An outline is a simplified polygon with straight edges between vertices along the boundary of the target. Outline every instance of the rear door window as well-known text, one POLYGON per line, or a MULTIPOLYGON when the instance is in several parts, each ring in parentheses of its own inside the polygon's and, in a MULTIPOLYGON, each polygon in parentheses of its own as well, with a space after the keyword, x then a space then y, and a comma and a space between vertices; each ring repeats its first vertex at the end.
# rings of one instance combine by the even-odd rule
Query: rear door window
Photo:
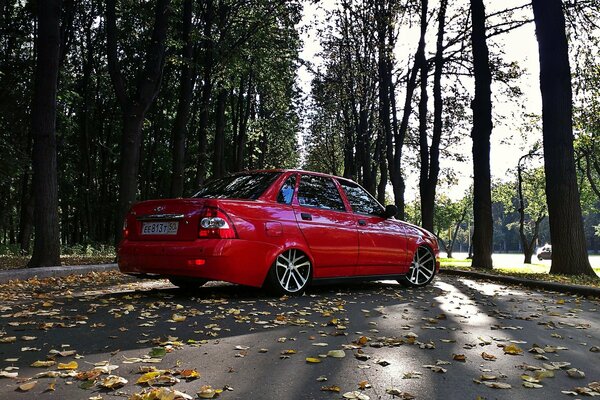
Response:
POLYGON ((298 191, 298 203, 302 206, 314 207, 338 211, 345 211, 345 206, 338 190, 335 184, 331 178, 309 175, 302 175, 298 191))
POLYGON ((353 212, 361 214, 376 215, 381 215, 383 212, 383 207, 365 190, 357 184, 353 182, 342 180, 340 178, 339 182, 343 189, 352 208, 353 212))

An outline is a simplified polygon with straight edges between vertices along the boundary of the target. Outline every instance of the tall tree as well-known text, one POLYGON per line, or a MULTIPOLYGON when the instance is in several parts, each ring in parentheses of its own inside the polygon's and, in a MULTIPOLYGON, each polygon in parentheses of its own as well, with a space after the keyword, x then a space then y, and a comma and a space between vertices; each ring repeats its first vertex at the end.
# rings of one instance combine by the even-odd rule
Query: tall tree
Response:
POLYGON ((36 40, 37 54, 33 100, 32 105, 33 163, 33 194, 35 198, 34 220, 35 236, 33 254, 28 266, 39 266, 60 265, 60 243, 58 213, 58 191, 56 141, 57 85, 58 79, 61 43, 60 23, 62 0, 48 0, 37 3, 38 31, 36 40))
POLYGON ((490 154, 490 138, 492 131, 491 77, 488 48, 486 41, 486 29, 485 24, 486 18, 483 0, 471 0, 472 36, 473 66, 475 81, 475 95, 472 103, 473 115, 473 126, 471 135, 473 142, 473 156, 474 180, 473 199, 474 221, 473 246, 473 268, 492 269, 493 229, 491 191, 490 154))
POLYGON ((181 27, 182 54, 179 96, 177 112, 173 126, 172 135, 172 167, 170 197, 179 197, 183 195, 184 181, 184 167, 187 132, 187 128, 193 96, 194 72, 192 64, 193 58, 193 43, 191 35, 192 25, 192 0, 184 0, 181 27))
POLYGON ((551 273, 562 274, 581 274, 596 276, 590 265, 586 248, 574 158, 572 120, 572 91, 567 39, 565 29, 565 21, 561 0, 532 0, 539 51, 540 65, 540 87, 542 96, 544 165, 546 176, 546 189, 551 239, 553 247, 551 273))
POLYGON ((433 84, 434 114, 433 129, 430 148, 427 136, 427 103, 426 86, 428 66, 426 62, 422 65, 421 80, 425 79, 425 85, 421 84, 422 97, 419 105, 420 111, 420 147, 421 165, 419 187, 420 185, 422 226, 429 231, 434 232, 434 219, 436 191, 440 169, 439 161, 442 132, 442 113, 443 109, 441 79, 444 65, 443 46, 444 40, 447 0, 441 0, 438 15, 438 27, 436 49, 434 60, 434 79, 433 84))
POLYGON ((145 59, 137 75, 138 79, 131 94, 128 85, 121 71, 118 54, 117 31, 116 0, 107 0, 106 7, 107 55, 110 77, 123 114, 123 128, 120 153, 119 188, 119 203, 115 233, 115 241, 118 242, 121 236, 121 228, 119 222, 123 220, 130 206, 136 200, 143 123, 147 112, 159 92, 164 64, 170 0, 156 0, 154 22, 151 37, 145 53, 145 59))

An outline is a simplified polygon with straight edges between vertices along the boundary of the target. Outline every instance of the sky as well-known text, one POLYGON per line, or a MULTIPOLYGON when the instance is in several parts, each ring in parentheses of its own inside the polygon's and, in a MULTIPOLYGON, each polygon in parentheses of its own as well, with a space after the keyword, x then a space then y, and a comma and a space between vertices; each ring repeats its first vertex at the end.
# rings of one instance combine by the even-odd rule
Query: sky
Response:
MULTIPOLYGON (((541 140, 542 135, 540 129, 535 129, 524 136, 518 132, 523 122, 521 116, 523 112, 541 115, 541 96, 539 90, 539 66, 538 51, 533 22, 510 32, 491 39, 502 44, 506 61, 517 61, 526 72, 518 83, 524 94, 518 102, 509 102, 504 96, 496 97, 502 89, 497 83, 492 86, 493 95, 492 99, 495 116, 495 122, 491 140, 491 165, 492 179, 504 181, 513 177, 509 170, 514 170, 521 155, 526 154, 534 142, 541 140)), ((301 59, 317 66, 323 61, 318 55, 321 49, 317 35, 317 29, 328 24, 325 10, 331 10, 336 6, 337 0, 324 0, 315 5, 310 1, 305 1, 303 18, 299 26, 302 32, 303 48, 300 54, 301 59)), ((466 162, 459 162, 445 159, 441 159, 441 168, 451 168, 456 171, 457 183, 453 185, 441 184, 438 190, 454 199, 461 198, 471 184, 473 171, 470 157, 471 139, 466 137, 451 150, 468 157, 466 162)), ((395 53, 398 60, 402 59, 407 54, 413 54, 419 37, 416 29, 402 29, 400 43, 395 53)), ((414 171, 406 171, 407 188, 405 196, 407 202, 414 200, 418 193, 418 173, 414 171)), ((523 4, 523 0, 485 1, 487 14, 523 4)), ((298 72, 298 83, 305 96, 309 96, 312 73, 303 65, 298 72)), ((428 50, 436 44, 433 36, 429 41, 428 50)), ((437 7, 437 1, 430 1, 430 8, 437 7)), ((473 87, 470 79, 464 86, 473 87)))

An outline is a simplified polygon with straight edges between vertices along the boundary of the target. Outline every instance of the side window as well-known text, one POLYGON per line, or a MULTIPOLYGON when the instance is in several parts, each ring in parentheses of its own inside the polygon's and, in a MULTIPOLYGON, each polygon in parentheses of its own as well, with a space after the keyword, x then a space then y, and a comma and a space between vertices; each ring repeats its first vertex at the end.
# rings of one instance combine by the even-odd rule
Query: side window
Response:
POLYGON ((335 184, 331 179, 312 175, 302 175, 298 191, 298 200, 300 205, 304 206, 315 207, 332 210, 341 211, 345 211, 345 207, 341 197, 335 184))
POLYGON ((379 203, 366 191, 358 185, 349 181, 339 180, 339 182, 347 196, 348 200, 352 207, 352 209, 355 213, 366 214, 380 214, 384 211, 379 203))
POLYGON ((291 204, 296 184, 296 175, 294 174, 287 179, 281 188, 277 198, 277 202, 285 204, 291 204))

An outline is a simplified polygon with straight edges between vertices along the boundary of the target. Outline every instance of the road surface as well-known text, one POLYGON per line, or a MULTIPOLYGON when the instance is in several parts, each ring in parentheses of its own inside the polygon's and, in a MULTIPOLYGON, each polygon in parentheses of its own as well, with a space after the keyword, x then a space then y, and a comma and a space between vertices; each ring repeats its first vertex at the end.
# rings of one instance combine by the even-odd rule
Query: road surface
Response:
POLYGON ((165 281, 137 281, 114 272, 75 278, 63 278, 29 282, 19 287, 0 285, 0 369, 5 377, 17 373, 18 378, 0 378, 0 399, 106 399, 127 398, 148 389, 148 385, 171 384, 163 391, 177 390, 197 398, 198 391, 209 397, 211 389, 224 389, 219 399, 341 399, 345 393, 356 391, 364 399, 414 398, 419 399, 568 399, 573 396, 564 393, 600 380, 600 301, 449 276, 439 276, 428 288, 406 289, 391 281, 312 288, 305 296, 276 298, 261 290, 213 282, 191 294, 180 291, 165 281), (102 388, 101 383, 111 385, 120 378, 128 380, 122 387, 102 388), (48 367, 30 367, 37 361, 50 362, 48 367), (154 368, 159 371, 142 375, 154 368))

